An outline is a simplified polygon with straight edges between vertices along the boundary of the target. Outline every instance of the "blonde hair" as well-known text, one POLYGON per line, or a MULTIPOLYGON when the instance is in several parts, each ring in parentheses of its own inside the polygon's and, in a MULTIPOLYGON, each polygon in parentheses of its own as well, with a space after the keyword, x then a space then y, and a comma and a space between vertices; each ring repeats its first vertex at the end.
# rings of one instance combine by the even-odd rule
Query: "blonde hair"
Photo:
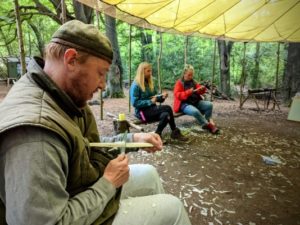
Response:
MULTIPOLYGON (((143 91, 145 91, 145 82, 144 69, 148 67, 151 67, 151 64, 147 62, 144 62, 140 63, 137 69, 135 80, 136 82, 142 90, 143 91)), ((152 92, 154 89, 153 80, 151 75, 148 80, 148 84, 152 92)))
MULTIPOLYGON (((55 43, 50 42, 45 48, 44 52, 44 56, 45 60, 57 60, 62 58, 67 49, 70 49, 70 47, 63 45, 55 43)), ((79 54, 78 60, 81 64, 85 62, 89 56, 89 54, 81 51, 76 50, 79 54)))
POLYGON ((190 64, 185 64, 183 71, 182 76, 183 77, 185 73, 189 70, 191 70, 194 74, 194 67, 190 64))

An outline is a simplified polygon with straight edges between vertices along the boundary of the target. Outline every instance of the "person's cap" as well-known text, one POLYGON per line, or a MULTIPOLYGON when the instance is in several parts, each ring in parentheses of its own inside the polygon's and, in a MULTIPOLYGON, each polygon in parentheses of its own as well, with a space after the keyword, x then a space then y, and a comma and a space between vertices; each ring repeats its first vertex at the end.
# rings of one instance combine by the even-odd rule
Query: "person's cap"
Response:
POLYGON ((105 60, 111 63, 113 57, 113 53, 111 44, 107 37, 102 34, 94 25, 90 24, 86 24, 80 21, 76 20, 71 20, 62 25, 52 36, 51 42, 56 43, 83 51, 105 60))

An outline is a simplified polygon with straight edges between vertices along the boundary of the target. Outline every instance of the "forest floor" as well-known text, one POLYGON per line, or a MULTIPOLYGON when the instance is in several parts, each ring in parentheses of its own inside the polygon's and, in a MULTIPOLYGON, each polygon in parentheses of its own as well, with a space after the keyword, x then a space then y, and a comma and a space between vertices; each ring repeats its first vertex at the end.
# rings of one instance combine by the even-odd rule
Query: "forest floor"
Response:
MULTIPOLYGON (((286 120, 289 109, 281 105, 281 110, 267 110, 260 112, 255 111, 255 105, 251 100, 246 102, 243 110, 239 110, 239 101, 215 100, 214 105, 214 119, 221 131, 220 135, 212 135, 201 129, 193 118, 184 115, 176 119, 177 126, 191 139, 187 144, 169 140, 160 153, 150 154, 143 151, 129 153, 131 163, 149 163, 157 168, 166 191, 180 198, 185 206, 193 225, 208 224, 208 225, 227 224, 252 225, 265 224, 300 225, 300 123, 286 120), (278 160, 274 165, 270 165, 264 161, 262 156, 273 157, 278 160)), ((125 113, 128 119, 133 119, 133 107, 128 113, 128 97, 121 99, 104 99, 104 120, 100 120, 98 104, 91 106, 95 115, 101 135, 108 136, 113 135, 113 128, 112 119, 106 116, 107 111, 114 114, 125 113)), ((154 131, 157 123, 142 126, 148 131, 154 131)), ((7 88, 0 88, 0 101, 5 95, 7 88)), ((168 139, 170 132, 169 128, 164 131, 164 137, 168 139)), ((167 104, 172 104, 172 95, 170 91, 167 104)), ((131 128, 131 132, 137 131, 131 128)))

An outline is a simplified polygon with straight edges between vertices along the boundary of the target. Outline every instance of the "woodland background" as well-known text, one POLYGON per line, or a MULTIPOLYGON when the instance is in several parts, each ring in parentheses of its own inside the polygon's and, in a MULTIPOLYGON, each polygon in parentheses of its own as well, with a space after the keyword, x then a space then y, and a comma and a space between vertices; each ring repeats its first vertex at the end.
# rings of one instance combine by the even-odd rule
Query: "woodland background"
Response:
MULTIPOLYGON (((171 140, 158 154, 148 154, 142 151, 129 153, 130 163, 147 163, 155 166, 160 174, 166 192, 174 195, 181 199, 194 225, 203 224, 240 224, 265 225, 282 224, 286 225, 295 224, 300 225, 300 139, 299 123, 286 119, 289 109, 281 105, 281 110, 264 110, 259 113, 253 110, 254 103, 249 101, 243 110, 239 110, 238 101, 225 101, 217 99, 214 102, 214 118, 221 131, 220 135, 212 135, 199 128, 192 117, 184 116, 176 119, 176 123, 190 139, 190 143, 177 143, 171 140), (262 160, 262 156, 277 156, 282 163, 276 165, 268 165, 262 160)), ((1 0, 0 9, 0 79, 5 81, 8 77, 6 64, 9 57, 42 55, 45 44, 49 42, 53 33, 64 21, 76 18, 87 23, 93 23, 111 39, 115 53, 108 80, 109 97, 126 97, 124 98, 106 98, 102 109, 97 105, 91 105, 100 133, 105 136, 113 134, 112 119, 106 116, 104 120, 99 119, 108 112, 115 114, 125 111, 128 105, 128 89, 123 88, 128 82, 129 78, 133 79, 139 62, 146 60, 153 64, 153 74, 157 81, 161 78, 161 88, 172 88, 176 79, 180 77, 185 63, 193 64, 195 68, 195 78, 202 81, 211 80, 214 74, 214 82, 220 91, 234 98, 239 97, 241 85, 245 93, 248 88, 278 87, 279 91, 276 96, 288 104, 295 93, 300 91, 300 43, 246 43, 161 33, 129 25, 88 8, 73 0, 1 0), (18 38, 19 27, 22 28, 22 39, 18 38), (21 23, 17 23, 19 17, 21 23)), ((0 102, 11 87, 3 84, 0 88, 0 102)), ((154 131, 157 124, 143 125, 146 131, 154 131)), ((173 95, 170 89, 166 104, 172 105, 173 95)), ((126 113, 126 118, 133 119, 132 110, 126 113)), ((164 137, 168 138, 170 128, 164 130, 164 137)), ((99 97, 95 93, 94 100, 99 97)))
POLYGON ((97 13, 92 9, 83 5, 75 0, 2 0, 0 7, 0 79, 7 79, 7 57, 24 55, 22 57, 42 56, 44 47, 49 41, 55 30, 65 21, 75 19, 98 26, 100 30, 108 36, 112 43, 114 51, 114 58, 108 78, 108 96, 113 97, 124 97, 123 85, 134 78, 136 69, 140 62, 147 61, 153 64, 153 74, 156 80, 161 80, 161 88, 172 88, 176 79, 180 77, 185 63, 193 64, 195 71, 195 79, 199 81, 211 81, 218 86, 219 90, 229 96, 236 97, 241 91, 245 91, 249 88, 279 88, 282 99, 289 104, 291 98, 300 90, 300 43, 245 43, 164 33, 133 26, 103 14, 97 13), (20 21, 19 26, 16 21, 20 21))

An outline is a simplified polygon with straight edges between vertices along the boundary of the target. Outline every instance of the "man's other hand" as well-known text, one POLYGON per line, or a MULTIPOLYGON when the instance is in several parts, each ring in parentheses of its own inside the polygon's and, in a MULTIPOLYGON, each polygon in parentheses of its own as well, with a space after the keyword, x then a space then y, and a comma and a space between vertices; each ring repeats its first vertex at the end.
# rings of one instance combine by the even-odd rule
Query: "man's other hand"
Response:
POLYGON ((133 142, 143 142, 150 143, 154 146, 151 148, 144 148, 143 150, 147 151, 147 152, 151 153, 162 150, 163 144, 161 139, 159 135, 155 133, 134 133, 133 136, 133 142))

